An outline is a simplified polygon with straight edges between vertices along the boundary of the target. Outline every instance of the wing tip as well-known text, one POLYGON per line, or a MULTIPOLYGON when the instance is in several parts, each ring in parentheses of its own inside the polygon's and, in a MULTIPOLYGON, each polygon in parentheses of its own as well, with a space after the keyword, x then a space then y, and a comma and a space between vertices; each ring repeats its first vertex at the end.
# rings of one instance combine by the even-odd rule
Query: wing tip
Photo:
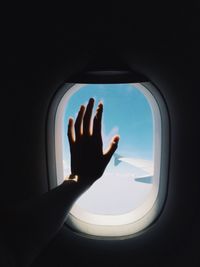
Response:
POLYGON ((120 164, 121 162, 120 158, 122 157, 118 154, 116 153, 114 153, 114 166, 116 166, 120 164))

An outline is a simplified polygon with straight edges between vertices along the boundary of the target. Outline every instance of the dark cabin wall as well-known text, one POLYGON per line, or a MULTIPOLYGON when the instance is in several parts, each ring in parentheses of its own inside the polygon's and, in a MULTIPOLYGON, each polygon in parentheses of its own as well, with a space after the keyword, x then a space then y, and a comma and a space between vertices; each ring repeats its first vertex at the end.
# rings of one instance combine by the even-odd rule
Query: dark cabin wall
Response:
POLYGON ((85 68, 89 62, 97 56, 106 62, 112 52, 118 56, 133 69, 140 71, 148 77, 159 88, 165 99, 168 106, 171 125, 170 164, 168 194, 166 204, 162 214, 156 223, 145 234, 129 240, 112 242, 98 241, 82 238, 74 234, 64 227, 57 236, 36 261, 33 266, 64 266, 70 263, 77 267, 80 259, 84 266, 183 266, 183 262, 190 266, 198 266, 198 251, 200 218, 199 213, 199 198, 200 192, 198 168, 198 132, 199 56, 199 22, 197 6, 163 7, 157 10, 150 6, 142 7, 133 10, 121 5, 115 5, 104 14, 100 12, 94 13, 88 11, 77 21, 71 20, 73 15, 57 20, 38 20, 28 14, 26 20, 12 19, 5 24, 2 36, 4 46, 1 51, 2 57, 1 64, 3 68, 1 84, 1 150, 3 157, 3 168, 0 191, 1 203, 13 203, 40 195, 48 190, 48 177, 46 157, 46 121, 51 100, 56 91, 65 79, 85 68), (141 12, 144 17, 141 21, 141 12))

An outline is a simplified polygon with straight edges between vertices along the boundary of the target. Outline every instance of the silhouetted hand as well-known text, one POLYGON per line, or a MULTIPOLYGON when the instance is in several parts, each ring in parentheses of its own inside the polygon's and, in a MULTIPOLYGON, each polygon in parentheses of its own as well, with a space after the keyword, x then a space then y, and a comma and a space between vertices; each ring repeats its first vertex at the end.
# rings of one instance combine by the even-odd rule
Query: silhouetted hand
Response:
POLYGON ((105 169, 116 149, 119 141, 119 136, 114 136, 107 151, 104 154, 103 149, 103 145, 101 132, 103 105, 102 103, 99 103, 92 124, 92 116, 94 103, 94 99, 91 98, 88 103, 87 107, 81 106, 76 119, 75 124, 72 118, 69 119, 68 130, 68 136, 70 148, 71 156, 71 173, 80 176, 81 182, 87 186, 91 184, 101 177, 105 169))

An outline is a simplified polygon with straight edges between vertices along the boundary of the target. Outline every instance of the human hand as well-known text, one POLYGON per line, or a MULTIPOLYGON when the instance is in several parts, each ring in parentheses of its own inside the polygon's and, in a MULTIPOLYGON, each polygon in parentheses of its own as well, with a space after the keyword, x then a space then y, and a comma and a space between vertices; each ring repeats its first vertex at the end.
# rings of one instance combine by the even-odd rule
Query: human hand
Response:
POLYGON ((68 138, 70 147, 71 157, 71 173, 80 177, 82 183, 89 186, 99 178, 101 177, 112 156, 117 148, 119 136, 114 136, 107 151, 104 154, 103 150, 103 146, 101 130, 102 122, 103 104, 99 103, 92 124, 92 115, 94 103, 94 99, 92 97, 88 103, 87 107, 81 106, 76 119, 75 124, 72 118, 69 119, 68 130, 68 138))

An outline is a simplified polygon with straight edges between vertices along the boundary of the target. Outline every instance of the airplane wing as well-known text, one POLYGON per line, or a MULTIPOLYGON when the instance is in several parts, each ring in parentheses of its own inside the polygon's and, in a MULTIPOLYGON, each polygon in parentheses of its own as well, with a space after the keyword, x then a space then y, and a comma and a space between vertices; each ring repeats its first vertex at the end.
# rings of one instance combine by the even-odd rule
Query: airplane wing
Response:
POLYGON ((146 174, 138 176, 135 179, 135 181, 147 183, 152 183, 153 171, 153 161, 140 159, 138 158, 132 158, 124 157, 120 155, 115 153, 114 156, 114 165, 116 166, 120 164, 122 162, 127 163, 135 167, 140 169, 146 173, 146 174))
POLYGON ((140 182, 148 184, 152 184, 153 182, 153 176, 145 176, 143 177, 139 177, 135 178, 136 183, 137 182, 140 182))

